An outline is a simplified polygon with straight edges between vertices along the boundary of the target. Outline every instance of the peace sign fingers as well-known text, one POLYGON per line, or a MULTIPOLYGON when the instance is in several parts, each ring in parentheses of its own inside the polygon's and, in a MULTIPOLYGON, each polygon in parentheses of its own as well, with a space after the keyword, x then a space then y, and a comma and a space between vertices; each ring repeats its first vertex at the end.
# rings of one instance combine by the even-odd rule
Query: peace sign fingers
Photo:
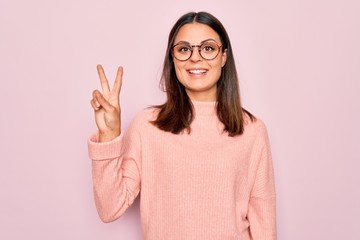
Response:
POLYGON ((109 84, 107 79, 103 68, 101 64, 98 64, 97 67, 98 74, 100 79, 101 85, 103 92, 104 95, 107 96, 109 95, 110 91, 110 89, 109 84))
POLYGON ((110 141, 121 134, 121 118, 120 114, 121 112, 119 100, 119 96, 121 88, 122 82, 123 68, 119 66, 117 73, 115 81, 112 89, 110 89, 108 80, 107 79, 103 68, 100 64, 97 65, 97 69, 101 84, 102 89, 102 93, 96 89, 93 93, 93 97, 91 101, 91 105, 95 112, 95 120, 99 130, 99 142, 110 141))
POLYGON ((123 68, 124 67, 118 67, 116 78, 113 86, 113 90, 118 97, 120 94, 122 84, 123 68))

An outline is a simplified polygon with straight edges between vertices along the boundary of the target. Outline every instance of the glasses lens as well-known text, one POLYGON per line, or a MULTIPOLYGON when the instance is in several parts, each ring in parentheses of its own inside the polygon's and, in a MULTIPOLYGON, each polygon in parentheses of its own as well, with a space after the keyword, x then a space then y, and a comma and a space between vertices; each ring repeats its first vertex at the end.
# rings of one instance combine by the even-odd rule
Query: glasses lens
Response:
POLYGON ((200 52, 202 57, 207 60, 211 60, 215 58, 218 55, 220 48, 216 43, 212 42, 206 42, 202 44, 200 48, 200 52))
POLYGON ((173 49, 173 53, 175 58, 181 61, 187 60, 191 55, 191 46, 187 44, 177 44, 179 45, 175 45, 175 47, 173 49))

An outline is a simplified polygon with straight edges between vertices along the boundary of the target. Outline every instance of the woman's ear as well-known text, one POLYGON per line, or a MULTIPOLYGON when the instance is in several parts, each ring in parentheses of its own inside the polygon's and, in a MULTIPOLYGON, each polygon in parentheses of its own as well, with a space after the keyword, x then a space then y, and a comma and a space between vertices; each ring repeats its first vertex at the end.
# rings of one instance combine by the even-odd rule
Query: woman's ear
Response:
POLYGON ((222 60, 221 67, 222 67, 226 64, 227 58, 227 49, 225 49, 222 54, 222 60))

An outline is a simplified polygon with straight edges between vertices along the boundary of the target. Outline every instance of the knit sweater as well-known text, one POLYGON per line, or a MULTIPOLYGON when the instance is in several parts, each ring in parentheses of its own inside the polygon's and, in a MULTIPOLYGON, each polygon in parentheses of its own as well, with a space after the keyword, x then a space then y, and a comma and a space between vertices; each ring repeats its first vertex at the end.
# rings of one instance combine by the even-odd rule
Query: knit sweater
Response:
POLYGON ((247 116, 243 135, 231 137, 223 129, 223 125, 218 119, 214 102, 194 102, 195 114, 190 133, 175 134, 161 130, 148 121, 156 119, 158 109, 145 109, 135 117, 126 133, 122 132, 120 136, 110 142, 98 143, 98 134, 94 134, 88 141, 89 156, 92 160, 94 192, 96 206, 100 217, 105 222, 110 222, 119 218, 134 201, 140 191, 140 209, 143 239, 149 240, 276 240, 275 203, 275 191, 272 161, 266 127, 259 118, 252 122, 247 116))

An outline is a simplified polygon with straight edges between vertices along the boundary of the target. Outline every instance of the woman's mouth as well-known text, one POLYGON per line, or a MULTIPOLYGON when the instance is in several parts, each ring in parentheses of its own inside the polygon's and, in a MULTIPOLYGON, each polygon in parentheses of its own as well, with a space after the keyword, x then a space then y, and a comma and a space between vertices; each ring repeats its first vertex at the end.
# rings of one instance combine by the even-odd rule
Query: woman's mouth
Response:
POLYGON ((195 75, 199 75, 204 74, 208 71, 205 69, 192 69, 188 70, 189 73, 195 75))

